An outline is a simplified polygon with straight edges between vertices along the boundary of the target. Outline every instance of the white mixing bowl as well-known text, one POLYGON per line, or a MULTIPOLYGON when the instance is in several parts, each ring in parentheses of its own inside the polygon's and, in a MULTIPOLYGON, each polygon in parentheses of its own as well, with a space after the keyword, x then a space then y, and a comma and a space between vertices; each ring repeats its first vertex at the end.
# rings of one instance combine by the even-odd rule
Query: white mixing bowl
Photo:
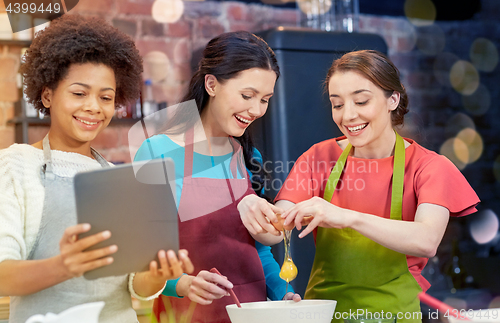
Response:
POLYGON ((484 309, 472 311, 463 311, 462 313, 465 317, 470 319, 466 321, 455 318, 452 316, 449 317, 449 323, 466 323, 464 322, 471 323, 500 323, 500 308, 493 308, 491 309, 484 309))
POLYGON ((307 322, 316 323, 330 323, 336 306, 337 301, 333 300, 301 300, 300 302, 286 301, 270 301, 243 303, 239 309, 235 304, 226 306, 227 311, 232 323, 303 323, 307 322))

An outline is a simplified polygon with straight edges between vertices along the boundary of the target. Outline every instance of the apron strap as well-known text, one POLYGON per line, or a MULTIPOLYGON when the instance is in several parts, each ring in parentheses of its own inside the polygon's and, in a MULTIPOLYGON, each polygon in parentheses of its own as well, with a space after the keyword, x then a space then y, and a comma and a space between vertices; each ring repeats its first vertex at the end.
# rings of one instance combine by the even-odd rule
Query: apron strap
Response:
POLYGON ((235 178, 236 179, 238 175, 238 170, 244 179, 246 176, 246 169, 245 164, 243 158, 243 150, 241 145, 237 140, 230 136, 229 139, 231 145, 233 149, 233 152, 230 163, 230 168, 234 179, 235 178))
POLYGON ((402 220, 402 211, 403 191, 404 183, 405 161, 405 146, 404 141, 400 135, 396 131, 396 140, 394 158, 392 185, 391 208, 390 218, 396 220, 402 220))
POLYGON ((104 168, 110 167, 109 163, 106 160, 100 153, 93 148, 91 146, 91 153, 94 158, 100 165, 104 168))
POLYGON ((337 161, 330 175, 325 188, 324 196, 323 198, 329 202, 331 202, 333 195, 347 160, 347 157, 351 151, 352 145, 349 143, 340 156, 337 161))
MULTIPOLYGON (((396 140, 394 157, 394 161, 392 183, 391 208, 390 219, 401 220, 402 218, 402 210, 403 190, 404 182, 405 160, 405 147, 403 138, 396 132, 396 140)), ((338 159, 330 175, 326 185, 323 198, 328 201, 331 202, 334 193, 341 175, 345 166, 347 159, 352 147, 353 146, 349 143, 338 159)))
POLYGON ((191 177, 193 173, 193 165, 194 143, 194 129, 192 128, 188 130, 187 130, 185 134, 185 146, 184 167, 184 178, 191 177))
MULTIPOLYGON (((42 142, 44 158, 44 164, 42 167, 42 171, 45 175, 49 174, 53 174, 52 160, 51 156, 51 152, 48 133, 44 138, 42 142)), ((91 146, 91 153, 94 158, 103 168, 110 167, 109 163, 106 160, 102 155, 93 148, 91 146)))
POLYGON ((42 166, 42 170, 46 177, 49 174, 53 174, 52 164, 51 153, 50 145, 48 135, 48 133, 44 138, 42 142, 44 158, 44 165, 42 166))
MULTIPOLYGON (((194 128, 191 128, 186 131, 185 136, 185 151, 184 158, 185 162, 184 169, 184 178, 192 176, 193 172, 194 146, 194 128)), ((243 176, 245 176, 244 170, 242 160, 238 157, 243 154, 241 145, 233 138, 229 136, 229 140, 233 150, 230 163, 230 168, 234 179, 238 178, 237 174, 238 168, 243 176)), ((224 164, 221 164, 222 168, 226 176, 226 179, 229 179, 229 177, 225 170, 224 164)), ((212 166, 215 167, 215 165, 212 157, 212 166)))

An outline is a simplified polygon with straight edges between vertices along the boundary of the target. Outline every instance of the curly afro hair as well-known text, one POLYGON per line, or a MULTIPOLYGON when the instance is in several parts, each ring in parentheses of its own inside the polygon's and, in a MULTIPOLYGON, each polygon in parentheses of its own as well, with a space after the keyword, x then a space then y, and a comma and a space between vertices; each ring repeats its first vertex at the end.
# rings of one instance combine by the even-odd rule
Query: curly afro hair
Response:
POLYGON ((115 100, 115 107, 124 106, 132 103, 139 99, 142 82, 141 74, 143 69, 142 59, 132 39, 117 29, 108 24, 105 20, 94 17, 90 18, 77 15, 67 14, 51 22, 50 26, 37 33, 31 45, 24 55, 24 62, 19 70, 24 78, 25 92, 29 102, 37 109, 46 114, 51 113, 42 105, 41 96, 44 87, 55 90, 61 80, 65 78, 71 65, 89 63, 103 64, 111 68, 114 72, 117 86, 115 100))

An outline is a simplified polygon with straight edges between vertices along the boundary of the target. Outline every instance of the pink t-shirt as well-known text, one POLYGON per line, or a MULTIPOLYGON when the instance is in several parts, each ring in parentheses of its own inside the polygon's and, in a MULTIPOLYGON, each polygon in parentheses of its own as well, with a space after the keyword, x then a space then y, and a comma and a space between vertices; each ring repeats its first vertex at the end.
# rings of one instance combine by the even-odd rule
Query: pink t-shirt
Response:
MULTIPOLYGON (((447 208, 452 216, 464 216, 477 211, 475 207, 480 201, 478 197, 460 171, 445 157, 422 147, 412 140, 404 138, 411 143, 406 149, 402 220, 407 221, 414 221, 415 216, 418 205, 422 203, 436 204, 447 208)), ((390 212, 393 165, 393 157, 378 159, 365 159, 348 156, 346 164, 332 199, 332 203, 340 207, 388 218, 390 217, 390 212)), ((299 157, 278 194, 276 200, 286 200, 296 203, 309 199, 315 196, 323 197, 325 187, 331 171, 343 150, 336 142, 346 138, 340 137, 321 142, 313 146, 299 157)), ((407 263, 410 271, 425 292, 431 285, 420 273, 427 263, 427 258, 407 255, 407 263)))

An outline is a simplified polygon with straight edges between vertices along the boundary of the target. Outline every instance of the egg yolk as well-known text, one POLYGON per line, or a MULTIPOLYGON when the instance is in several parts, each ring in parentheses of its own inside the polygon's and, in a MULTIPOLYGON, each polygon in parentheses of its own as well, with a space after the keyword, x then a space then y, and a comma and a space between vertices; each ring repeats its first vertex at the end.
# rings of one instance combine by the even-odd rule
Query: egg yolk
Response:
POLYGON ((289 282, 295 279, 298 273, 297 267, 295 265, 291 259, 286 259, 283 264, 279 275, 281 279, 286 280, 284 281, 289 282))

